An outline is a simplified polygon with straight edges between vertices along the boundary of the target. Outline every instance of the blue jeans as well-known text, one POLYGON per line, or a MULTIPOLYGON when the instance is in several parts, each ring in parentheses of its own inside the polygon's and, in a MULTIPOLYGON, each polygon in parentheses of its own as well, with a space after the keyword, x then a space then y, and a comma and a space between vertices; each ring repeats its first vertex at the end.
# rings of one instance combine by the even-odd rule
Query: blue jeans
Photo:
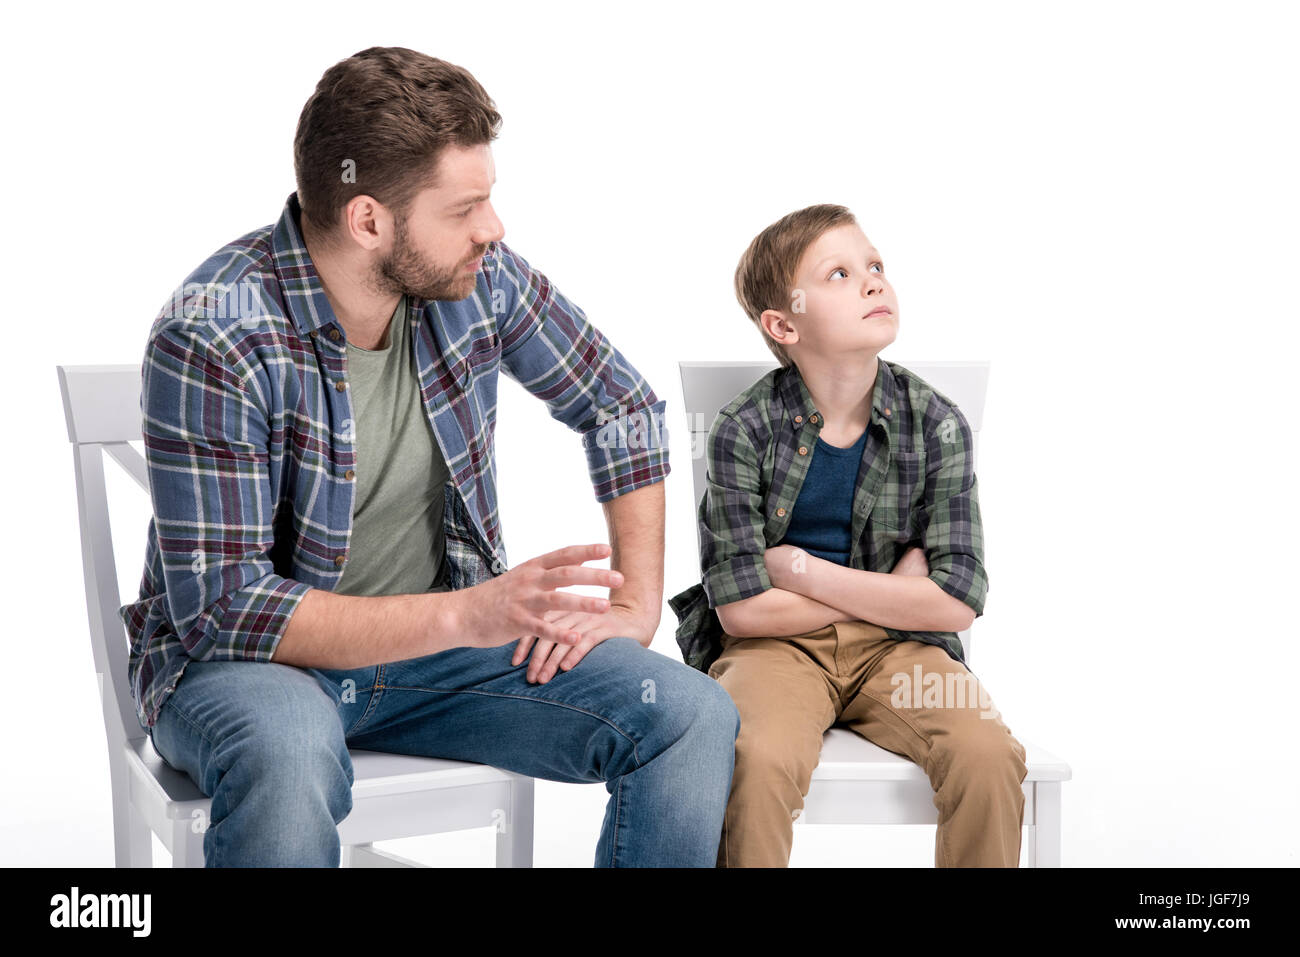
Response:
POLYGON ((348 747, 478 762, 542 779, 576 783, 604 781, 610 796, 596 850, 596 866, 714 866, 731 783, 739 716, 727 692, 708 676, 622 636, 600 642, 569 672, 560 671, 546 684, 526 683, 527 663, 511 665, 515 644, 492 648, 457 648, 409 660, 351 670, 300 668, 271 662, 192 661, 160 713, 152 732, 154 746, 170 766, 187 773, 213 802, 204 844, 206 866, 338 866, 341 857, 337 826, 351 810, 352 767, 348 747))

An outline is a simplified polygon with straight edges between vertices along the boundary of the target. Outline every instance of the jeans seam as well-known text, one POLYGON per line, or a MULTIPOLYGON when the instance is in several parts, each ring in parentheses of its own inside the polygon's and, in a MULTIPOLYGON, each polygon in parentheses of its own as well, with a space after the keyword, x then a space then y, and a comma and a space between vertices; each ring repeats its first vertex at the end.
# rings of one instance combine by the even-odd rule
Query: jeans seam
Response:
POLYGON ((370 689, 371 694, 365 710, 352 727, 345 732, 345 738, 356 733, 363 723, 369 719, 376 708, 377 703, 380 699, 386 686, 383 683, 384 664, 380 664, 377 669, 373 685, 370 689))
POLYGON ((509 698, 546 705, 565 708, 591 717, 609 726, 632 744, 635 766, 634 770, 638 770, 643 766, 640 759, 636 739, 629 733, 605 716, 569 703, 523 695, 484 691, 477 689, 445 689, 391 685, 386 685, 385 689, 440 694, 472 694, 498 698, 509 698))
POLYGON ((611 831, 611 846, 610 867, 616 867, 618 845, 619 823, 621 812, 621 795, 623 784, 623 776, 620 776, 616 787, 614 819, 611 831))

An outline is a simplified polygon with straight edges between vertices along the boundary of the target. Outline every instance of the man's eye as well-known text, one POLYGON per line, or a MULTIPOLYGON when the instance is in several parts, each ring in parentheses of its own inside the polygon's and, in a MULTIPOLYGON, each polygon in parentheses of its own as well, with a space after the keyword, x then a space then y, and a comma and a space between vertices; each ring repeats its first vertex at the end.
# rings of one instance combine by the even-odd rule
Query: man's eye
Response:
POLYGON ((470 207, 458 215, 458 218, 466 218, 472 211, 474 207, 470 207))
POLYGON ((829 275, 832 277, 837 273, 844 273, 847 279, 847 271, 842 267, 838 267, 829 275))

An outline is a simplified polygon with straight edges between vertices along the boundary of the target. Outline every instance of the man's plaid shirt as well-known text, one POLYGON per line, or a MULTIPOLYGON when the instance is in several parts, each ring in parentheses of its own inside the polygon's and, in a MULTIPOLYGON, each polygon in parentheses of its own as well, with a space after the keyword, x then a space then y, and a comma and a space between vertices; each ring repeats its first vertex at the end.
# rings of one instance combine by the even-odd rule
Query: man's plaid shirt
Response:
MULTIPOLYGON (((909 546, 924 545, 932 581, 982 615, 987 588, 971 429, 957 406, 903 366, 879 358, 866 444, 852 507, 849 568, 889 573, 909 546)), ((705 672, 721 652, 717 606, 754 596, 772 587, 763 558, 766 549, 782 543, 824 423, 796 366, 774 369, 718 411, 707 440, 707 484, 698 511, 703 581, 668 600, 679 621, 676 636, 686 663, 705 672)), ((957 633, 886 630, 893 638, 912 639, 944 647, 952 658, 966 663, 957 633)))
MULTIPOLYGON (((129 677, 141 725, 149 731, 189 660, 270 660, 298 603, 311 588, 331 590, 344 574, 351 529, 356 449, 343 328, 338 324, 299 232, 300 207, 292 194, 278 221, 220 248, 193 272, 152 325, 142 367, 143 435, 153 508, 139 598, 119 609, 130 641, 129 677)), ((444 519, 449 588, 464 589, 507 570, 498 513, 493 440, 500 369, 546 403, 552 417, 579 433, 598 503, 664 479, 669 472, 664 403, 615 347, 547 279, 503 243, 492 243, 483 261, 474 292, 463 302, 411 300, 412 337, 425 409, 449 470, 444 519)))

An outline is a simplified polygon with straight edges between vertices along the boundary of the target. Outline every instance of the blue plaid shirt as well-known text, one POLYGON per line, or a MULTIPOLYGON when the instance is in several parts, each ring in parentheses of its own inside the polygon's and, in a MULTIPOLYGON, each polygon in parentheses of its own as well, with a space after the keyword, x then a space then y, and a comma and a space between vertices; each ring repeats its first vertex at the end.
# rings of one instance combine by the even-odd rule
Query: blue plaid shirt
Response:
MULTIPOLYGON (((141 725, 149 731, 189 660, 270 660, 296 606, 311 588, 333 589, 347 563, 355 482, 356 446, 345 359, 346 335, 334 316, 299 231, 300 207, 292 194, 278 221, 220 248, 188 277, 152 325, 142 367, 143 436, 153 508, 139 598, 119 609, 130 640, 129 678, 141 725)), ((444 512, 448 585, 454 590, 477 584, 507 570, 497 503, 493 438, 500 368, 547 404, 551 416, 580 434, 596 499, 599 503, 664 479, 669 472, 665 402, 574 304, 508 246, 490 243, 472 294, 460 303, 411 298, 412 333, 423 403, 449 469, 444 512)))

